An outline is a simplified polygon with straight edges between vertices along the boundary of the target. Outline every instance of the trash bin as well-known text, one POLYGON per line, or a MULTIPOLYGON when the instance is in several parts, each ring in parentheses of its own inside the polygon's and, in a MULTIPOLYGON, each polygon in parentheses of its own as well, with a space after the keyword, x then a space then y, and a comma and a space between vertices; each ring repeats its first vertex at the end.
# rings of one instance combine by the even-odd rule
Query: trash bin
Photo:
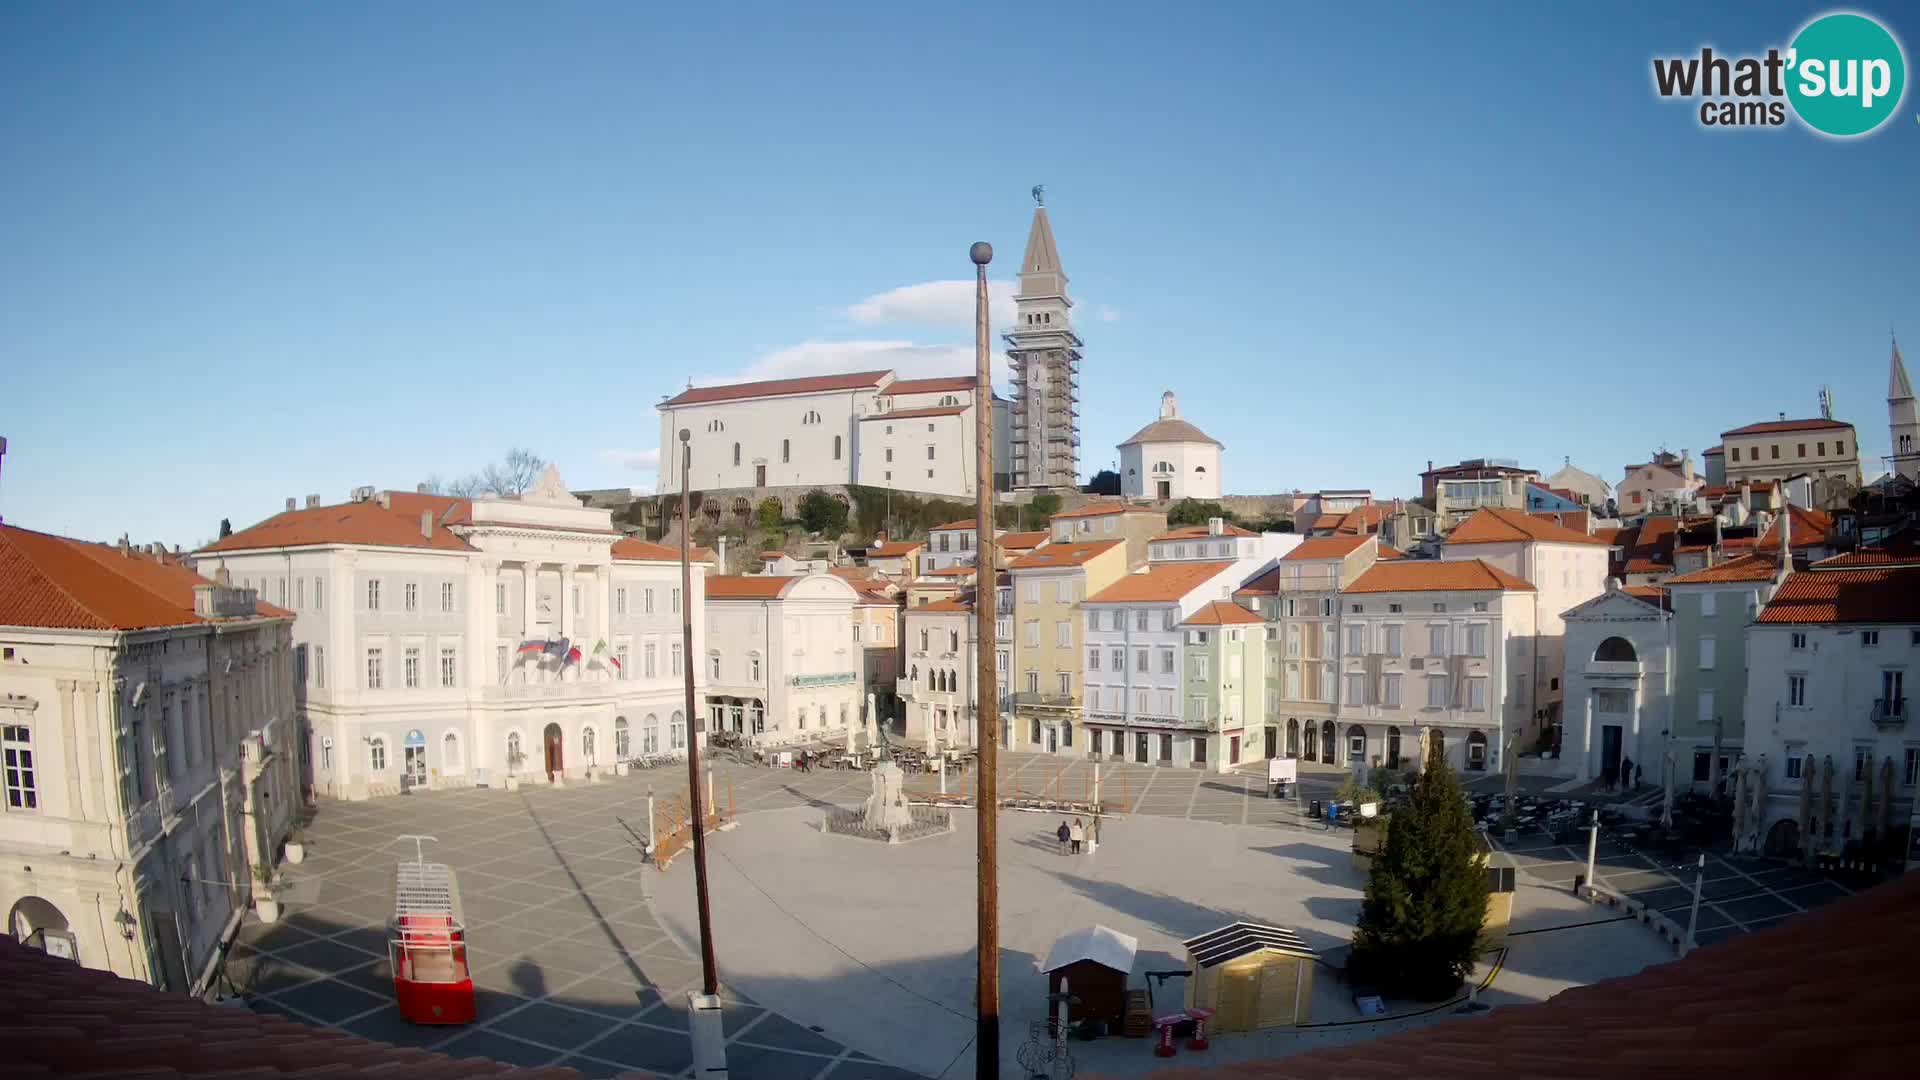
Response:
POLYGON ((1573 895, 1577 897, 1583 895, 1586 882, 1586 877, 1584 873, 1580 873, 1574 878, 1572 888, 1573 895))
POLYGON ((1323 814, 1322 800, 1311 800, 1310 807, 1310 817, 1315 818, 1320 818, 1323 814))

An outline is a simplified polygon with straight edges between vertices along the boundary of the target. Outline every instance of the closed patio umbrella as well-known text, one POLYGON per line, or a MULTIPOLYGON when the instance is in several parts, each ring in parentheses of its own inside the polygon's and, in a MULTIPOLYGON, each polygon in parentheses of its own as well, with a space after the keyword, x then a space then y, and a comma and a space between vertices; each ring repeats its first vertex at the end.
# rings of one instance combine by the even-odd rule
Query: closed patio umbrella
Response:
POLYGON ((1754 777, 1752 785, 1752 822, 1747 847, 1748 853, 1758 853, 1762 848, 1767 825, 1766 817, 1769 780, 1767 759, 1762 754, 1754 768, 1754 777))
POLYGON ((1876 820, 1876 834, 1883 849, 1886 845, 1891 823, 1891 814, 1894 791, 1893 787, 1894 763, 1890 755, 1883 759, 1881 773, 1880 798, 1876 820))
POLYGON ((1869 757, 1862 769, 1862 776, 1859 811, 1856 823, 1858 827, 1854 831, 1863 842, 1869 828, 1874 820, 1874 770, 1869 757))
POLYGON ((1822 788, 1816 817, 1822 840, 1833 832, 1832 817, 1834 801, 1834 766, 1831 756, 1827 756, 1822 762, 1822 788))
POLYGON ((1748 772, 1744 757, 1735 762, 1733 774, 1732 829, 1731 839, 1737 850, 1747 830, 1748 816, 1746 802, 1748 772))
POLYGON ((1670 749, 1664 756, 1663 764, 1664 782, 1664 796, 1661 822, 1664 829, 1671 829, 1673 824, 1673 812, 1675 796, 1675 755, 1670 749))
POLYGON ((1803 760, 1800 778, 1800 795, 1798 816, 1799 838, 1803 856, 1810 857, 1813 850, 1812 833, 1812 794, 1815 778, 1813 774, 1814 764, 1813 756, 1809 755, 1803 760))

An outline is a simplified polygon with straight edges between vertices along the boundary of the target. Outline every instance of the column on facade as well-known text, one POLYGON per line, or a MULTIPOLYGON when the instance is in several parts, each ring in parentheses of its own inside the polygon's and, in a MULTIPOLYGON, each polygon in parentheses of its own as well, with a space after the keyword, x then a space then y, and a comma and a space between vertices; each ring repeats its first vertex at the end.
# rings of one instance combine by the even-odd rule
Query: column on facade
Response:
MULTIPOLYGON (((498 619, 495 606, 496 587, 499 579, 500 559, 485 557, 471 560, 468 565, 468 593, 470 598, 466 612, 466 638, 468 655, 464 696, 467 702, 464 714, 472 720, 464 733, 463 760, 469 776, 481 768, 493 769, 494 748, 481 718, 482 710, 476 707, 484 695, 485 688, 504 684, 505 671, 493 672, 492 667, 498 644, 498 619)), ((510 642, 509 663, 516 657, 517 642, 510 642)))
MULTIPOLYGON (((364 658, 359 655, 357 629, 359 610, 356 606, 355 571, 358 560, 357 553, 349 550, 338 553, 331 569, 329 584, 329 682, 325 692, 334 703, 352 704, 361 697, 360 687, 364 678, 364 658)), ((351 724, 343 717, 347 710, 336 708, 332 733, 333 745, 332 765, 336 796, 345 797, 358 761, 357 740, 351 724)), ((224 710, 223 691, 217 683, 210 687, 212 697, 224 710)), ((221 729, 216 723, 210 730, 216 733, 221 729)))
MULTIPOLYGON (((570 642, 572 647, 581 647, 574 639, 578 619, 573 600, 574 591, 577 586, 577 567, 569 562, 560 567, 560 583, 558 603, 560 609, 559 636, 570 642)), ((562 658, 558 677, 564 681, 577 681, 579 677, 578 665, 567 665, 562 658)))
POLYGON ((596 567, 596 588, 597 592, 593 633, 596 643, 605 642, 609 651, 614 647, 611 639, 612 587, 613 565, 609 563, 596 567))
POLYGON ((531 560, 523 560, 521 564, 523 579, 523 637, 529 639, 536 636, 537 606, 537 582, 539 565, 531 560))
POLYGON ((59 697, 59 727, 63 737, 62 751, 65 757, 67 805, 66 812, 69 817, 84 820, 85 816, 82 801, 76 742, 76 724, 80 710, 78 685, 75 680, 64 679, 55 681, 59 697))

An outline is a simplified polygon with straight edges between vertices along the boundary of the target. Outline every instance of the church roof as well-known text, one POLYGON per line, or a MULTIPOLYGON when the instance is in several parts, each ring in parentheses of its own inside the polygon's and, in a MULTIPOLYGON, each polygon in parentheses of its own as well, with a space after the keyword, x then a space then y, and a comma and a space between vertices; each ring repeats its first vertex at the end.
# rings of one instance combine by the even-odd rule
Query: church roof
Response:
POLYGON ((1205 443, 1217 446, 1223 445, 1186 420, 1175 417, 1157 420, 1141 429, 1119 446, 1125 446, 1137 444, 1186 442, 1205 443))
POLYGON ((1888 397, 1890 401, 1914 398, 1914 394, 1896 339, 1893 343, 1890 367, 1890 379, 1888 397))
POLYGON ((1033 216, 1022 265, 1021 273, 1059 273, 1062 268, 1056 245, 1044 206, 1038 206, 1033 216))
POLYGON ((660 407, 691 405, 765 397, 857 390, 877 387, 893 373, 889 369, 842 374, 758 381, 706 387, 692 387, 660 403, 660 407))

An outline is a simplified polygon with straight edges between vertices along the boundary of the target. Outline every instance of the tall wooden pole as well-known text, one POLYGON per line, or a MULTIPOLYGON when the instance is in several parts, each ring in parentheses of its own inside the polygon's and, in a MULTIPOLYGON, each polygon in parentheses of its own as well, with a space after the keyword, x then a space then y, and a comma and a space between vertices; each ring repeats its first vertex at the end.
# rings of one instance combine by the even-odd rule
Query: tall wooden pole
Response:
POLYGON ((691 537, 692 525, 689 488, 689 429, 679 431, 680 450, 681 538, 681 604, 684 663, 683 667, 688 759, 689 792, 693 821, 692 827, 699 929, 704 995, 716 995, 718 986, 716 958, 713 944, 705 844, 705 809, 703 805, 699 759, 700 723, 696 708, 694 671, 698 656, 692 636, 691 537))
POLYGON ((976 267, 976 387, 974 397, 976 444, 976 517, 977 549, 975 597, 979 766, 977 773, 978 946, 976 1064, 976 1080, 998 1080, 1000 1060, 999 1039, 997 853, 997 743, 998 739, 996 649, 997 575, 994 523, 994 441, 986 266, 992 261, 992 247, 983 241, 973 244, 969 255, 976 267))

